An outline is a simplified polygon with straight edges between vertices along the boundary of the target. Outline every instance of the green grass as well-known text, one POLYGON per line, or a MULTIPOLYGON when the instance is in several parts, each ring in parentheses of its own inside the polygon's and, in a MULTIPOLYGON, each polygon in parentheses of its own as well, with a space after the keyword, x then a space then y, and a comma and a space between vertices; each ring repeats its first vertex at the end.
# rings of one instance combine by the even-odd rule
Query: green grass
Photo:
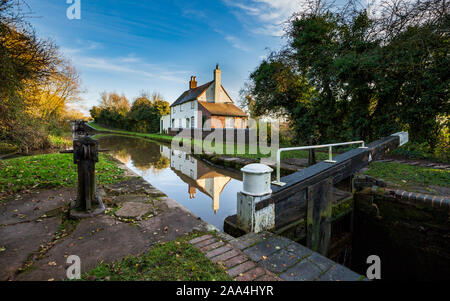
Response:
MULTIPOLYGON (((259 159, 265 157, 269 157, 269 154, 264 154, 258 147, 256 153, 250 153, 250 146, 246 143, 244 152, 238 152, 238 149, 243 148, 236 145, 234 145, 234 148, 231 152, 227 150, 227 145, 223 143, 217 144, 213 142, 210 148, 204 145, 203 141, 195 140, 190 140, 191 145, 199 147, 203 147, 204 150, 210 153, 214 153, 216 149, 221 149, 223 154, 229 156, 239 157, 246 158, 259 159)), ((90 123, 91 126, 99 130, 107 132, 112 133, 123 135, 135 136, 147 138, 160 141, 171 142, 174 138, 173 136, 158 134, 152 134, 132 132, 127 131, 123 130, 113 130, 106 128, 94 123, 90 123)), ((300 151, 290 151, 281 153, 281 159, 294 158, 308 158, 308 151, 298 150, 300 151)), ((316 160, 320 161, 328 159, 328 153, 316 151, 316 160)), ((289 147, 292 145, 280 145, 280 147, 289 147)))
MULTIPOLYGON (((308 158, 309 154, 309 151, 307 150, 293 150, 295 151, 290 151, 282 152, 281 155, 281 159, 296 158, 308 158)), ((315 153, 315 155, 316 161, 320 161, 327 160, 328 158, 328 153, 326 152, 320 152, 316 150, 315 153)), ((335 152, 334 156, 337 155, 335 152)))
POLYGON ((432 153, 426 144, 419 144, 411 142, 400 147, 395 149, 390 153, 393 157, 397 157, 410 159, 417 160, 426 160, 436 162, 446 163, 450 163, 450 148, 449 144, 441 143, 432 153))
POLYGON ((50 142, 54 148, 63 148, 68 147, 73 145, 73 140, 66 137, 54 135, 50 134, 49 137, 50 142))
POLYGON ((232 279, 221 266, 213 263, 203 254, 187 242, 195 236, 190 235, 179 238, 177 240, 154 245, 147 253, 139 256, 128 256, 121 260, 111 263, 104 263, 99 265, 82 276, 82 280, 99 280, 122 281, 137 281, 141 280, 160 281, 231 281, 232 279))
MULTIPOLYGON (((73 162, 73 154, 47 154, 43 155, 29 156, 5 160, 0 161, 0 193, 11 193, 22 190, 32 188, 71 187, 76 185, 77 181, 77 166, 73 162)), ((103 154, 99 154, 99 161, 96 165, 96 177, 99 184, 107 184, 116 182, 125 179, 123 170, 117 167, 117 164, 103 154)))
POLYGON ((411 185, 409 184, 427 185, 450 186, 450 171, 430 168, 407 165, 408 164, 395 163, 373 162, 370 167, 366 174, 376 178, 380 178, 386 181, 399 185, 411 185))
POLYGON ((112 133, 128 135, 142 137, 169 142, 173 139, 173 137, 168 135, 158 134, 143 133, 127 131, 125 130, 117 130, 109 129, 92 122, 93 123, 89 123, 89 125, 98 130, 112 133))
MULTIPOLYGON (((116 134, 124 135, 141 137, 159 141, 170 142, 174 139, 184 140, 183 143, 187 139, 177 138, 172 136, 160 134, 141 133, 128 131, 124 130, 115 130, 109 129, 95 123, 89 123, 89 125, 98 130, 116 134)), ((213 152, 217 149, 221 148, 223 153, 227 155, 232 155, 251 158, 257 158, 266 157, 269 155, 264 155, 259 152, 256 154, 249 154, 249 147, 247 144, 245 147, 245 154, 237 154, 238 148, 236 144, 233 152, 229 153, 225 152, 226 148, 226 144, 218 144, 216 149, 216 143, 213 142, 211 148, 207 147, 203 145, 209 152, 213 152)), ((189 139, 191 144, 191 145, 202 146, 202 141, 195 140, 189 139)))

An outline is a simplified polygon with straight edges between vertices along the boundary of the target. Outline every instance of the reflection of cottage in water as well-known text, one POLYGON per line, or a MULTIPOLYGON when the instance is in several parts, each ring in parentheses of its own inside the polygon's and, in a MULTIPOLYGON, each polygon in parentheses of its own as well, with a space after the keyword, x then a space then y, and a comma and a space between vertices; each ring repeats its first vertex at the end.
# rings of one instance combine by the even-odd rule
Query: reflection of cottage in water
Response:
POLYGON ((200 161, 182 151, 173 149, 172 150, 164 146, 161 146, 161 153, 170 159, 170 164, 171 168, 184 182, 188 184, 188 193, 190 198, 194 199, 196 195, 197 189, 212 198, 212 207, 215 213, 219 210, 220 195, 225 187, 230 182, 231 177, 219 173, 213 170, 200 161))

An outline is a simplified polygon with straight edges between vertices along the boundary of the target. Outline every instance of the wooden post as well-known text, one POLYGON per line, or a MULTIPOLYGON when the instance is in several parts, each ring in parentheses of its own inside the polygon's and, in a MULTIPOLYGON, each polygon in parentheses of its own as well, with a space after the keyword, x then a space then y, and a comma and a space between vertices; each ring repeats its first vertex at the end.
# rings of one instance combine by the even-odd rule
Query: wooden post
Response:
POLYGON ((307 206, 307 247, 325 256, 327 255, 329 247, 331 234, 331 224, 332 204, 333 192, 332 194, 333 178, 331 177, 308 187, 307 206))
POLYGON ((71 204, 70 215, 75 218, 79 218, 90 217, 102 213, 105 209, 104 205, 100 197, 96 192, 95 171, 95 165, 98 161, 98 142, 87 135, 83 122, 75 122, 73 127, 74 137, 73 146, 74 162, 78 167, 78 191, 77 198, 73 204, 71 204))

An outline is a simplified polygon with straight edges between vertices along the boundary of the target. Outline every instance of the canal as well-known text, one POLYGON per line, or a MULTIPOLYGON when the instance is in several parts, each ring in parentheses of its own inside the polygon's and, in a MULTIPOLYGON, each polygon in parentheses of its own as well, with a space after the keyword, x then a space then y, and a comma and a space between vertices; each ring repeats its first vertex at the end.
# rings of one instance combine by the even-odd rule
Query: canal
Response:
POLYGON ((156 143, 145 139, 132 137, 109 135, 95 137, 99 142, 99 147, 110 150, 109 154, 125 164, 129 168, 157 188, 201 218, 223 231, 223 223, 225 218, 236 213, 236 194, 242 189, 241 174, 227 170, 216 168, 197 159, 193 156, 177 149, 171 149, 170 145, 156 143))

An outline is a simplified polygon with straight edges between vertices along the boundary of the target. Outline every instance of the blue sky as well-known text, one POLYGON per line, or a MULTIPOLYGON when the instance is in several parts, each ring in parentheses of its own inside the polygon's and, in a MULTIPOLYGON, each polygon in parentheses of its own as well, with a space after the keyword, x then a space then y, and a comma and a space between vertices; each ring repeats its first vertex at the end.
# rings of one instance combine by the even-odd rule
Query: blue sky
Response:
POLYGON ((191 75, 196 75, 199 84, 212 80, 214 66, 219 63, 222 70, 222 82, 234 100, 238 101, 239 91, 250 73, 270 51, 279 49, 286 41, 281 37, 284 21, 298 8, 299 0, 173 0, 125 1, 81 0, 81 20, 69 20, 66 16, 66 10, 70 5, 64 0, 26 0, 35 16, 30 20, 41 37, 53 39, 66 57, 70 59, 81 74, 82 83, 87 92, 82 95, 84 102, 84 111, 98 103, 100 91, 114 91, 125 94, 131 101, 142 91, 159 92, 171 103, 188 87, 188 81, 191 75))

